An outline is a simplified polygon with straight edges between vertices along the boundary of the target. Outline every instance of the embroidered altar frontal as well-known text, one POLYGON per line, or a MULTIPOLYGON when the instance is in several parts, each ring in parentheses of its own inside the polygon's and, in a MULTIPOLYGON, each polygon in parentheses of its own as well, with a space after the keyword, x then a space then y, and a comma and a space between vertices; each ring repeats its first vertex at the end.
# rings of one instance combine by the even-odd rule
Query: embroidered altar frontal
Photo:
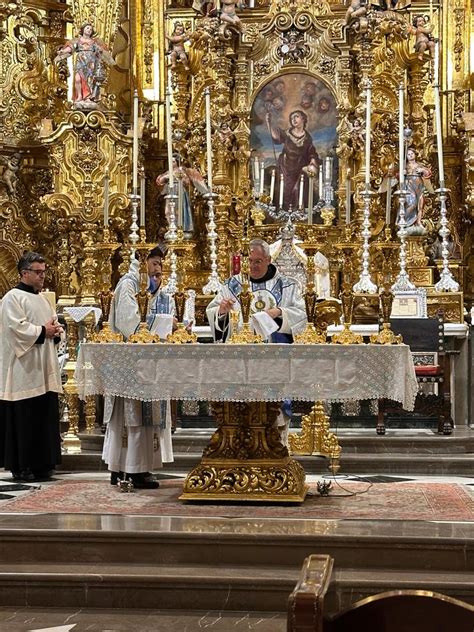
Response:
POLYGON ((86 343, 81 345, 77 362, 76 377, 80 398, 96 394, 121 396, 145 401, 167 399, 222 401, 280 401, 287 399, 306 401, 324 400, 329 402, 387 398, 400 402, 406 410, 412 410, 417 390, 417 383, 409 347, 405 345, 279 345, 248 345, 192 344, 184 345, 110 344, 106 345, 86 343))

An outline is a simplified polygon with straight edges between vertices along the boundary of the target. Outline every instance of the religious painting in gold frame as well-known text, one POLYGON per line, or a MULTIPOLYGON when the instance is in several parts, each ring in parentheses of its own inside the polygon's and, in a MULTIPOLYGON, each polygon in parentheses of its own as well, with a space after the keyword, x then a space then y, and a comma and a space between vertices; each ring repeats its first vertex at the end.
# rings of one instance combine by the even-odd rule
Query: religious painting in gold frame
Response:
MULTIPOLYGON (((337 190, 337 158, 335 152, 337 145, 337 124, 338 118, 335 97, 328 84, 310 73, 281 73, 262 86, 255 96, 251 111, 251 123, 252 177, 256 194, 269 196, 270 206, 296 210, 298 206, 307 208, 310 196, 309 183, 313 185, 313 200, 316 205, 323 198, 323 188, 328 181, 333 191, 337 190), (311 170, 314 177, 308 177, 311 170)), ((315 217, 316 224, 319 219, 315 217)))

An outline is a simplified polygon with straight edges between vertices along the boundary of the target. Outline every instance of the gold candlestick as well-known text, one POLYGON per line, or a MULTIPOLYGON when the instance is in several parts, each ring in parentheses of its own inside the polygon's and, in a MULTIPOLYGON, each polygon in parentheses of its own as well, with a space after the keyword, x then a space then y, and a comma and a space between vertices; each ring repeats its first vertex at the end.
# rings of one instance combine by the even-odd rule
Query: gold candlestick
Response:
POLYGON ((352 263, 354 250, 357 246, 351 241, 351 229, 350 225, 346 225, 345 230, 345 241, 336 244, 336 248, 342 252, 343 258, 343 289, 340 295, 342 306, 344 324, 344 328, 342 332, 334 334, 331 342, 335 344, 341 344, 345 345, 352 344, 363 344, 363 336, 355 333, 351 330, 354 296, 352 290, 352 263))
POLYGON ((374 334, 369 337, 372 344, 400 344, 404 341, 401 335, 395 335, 390 326, 390 318, 393 299, 393 294, 391 290, 392 280, 392 272, 390 262, 392 255, 399 249, 399 244, 390 241, 389 234, 386 233, 386 240, 376 244, 376 248, 381 252, 383 259, 382 266, 383 288, 379 295, 380 307, 380 311, 382 315, 382 327, 378 334, 374 334))
POLYGON ((113 297, 113 293, 110 289, 100 292, 99 296, 102 312, 103 321, 101 331, 97 333, 93 333, 91 336, 91 341, 97 343, 118 343, 123 342, 123 337, 121 333, 111 331, 108 319, 109 318, 110 308, 113 297))
POLYGON ((242 290, 239 296, 243 323, 241 331, 237 332, 238 317, 233 316, 233 312, 231 312, 231 316, 233 327, 233 332, 228 342, 232 344, 245 344, 264 343, 261 336, 252 331, 250 324, 250 308, 252 296, 249 287, 249 264, 248 260, 249 254, 249 240, 246 235, 242 240, 242 265, 241 269, 242 285, 242 290))
MULTIPOLYGON (((129 343, 160 343, 160 339, 158 335, 151 333, 148 328, 147 321, 148 306, 150 297, 149 293, 147 290, 148 276, 146 260, 146 253, 150 249, 142 247, 140 250, 140 291, 136 294, 136 298, 141 316, 141 320, 138 331, 127 338, 129 343)), ((143 246, 148 246, 148 244, 144 244, 143 246)))
POLYGON ((186 295, 181 286, 174 295, 175 308, 176 318, 178 322, 176 330, 167 336, 167 342, 175 344, 198 343, 197 335, 188 330, 183 323, 186 299, 186 295))
POLYGON ((307 255, 307 280, 306 289, 304 296, 306 311, 308 322, 306 328, 302 333, 295 335, 294 342, 300 344, 324 344, 326 341, 326 336, 322 332, 318 332, 314 324, 317 295, 315 291, 314 279, 315 273, 315 265, 314 258, 317 248, 315 244, 311 242, 301 244, 307 255))

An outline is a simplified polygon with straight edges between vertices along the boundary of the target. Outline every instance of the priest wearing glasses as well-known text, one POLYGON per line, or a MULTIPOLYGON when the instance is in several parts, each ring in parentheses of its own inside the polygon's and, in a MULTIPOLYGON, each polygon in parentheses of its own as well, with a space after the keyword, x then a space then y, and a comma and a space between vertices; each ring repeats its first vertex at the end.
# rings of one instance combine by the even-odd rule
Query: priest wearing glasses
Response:
POLYGON ((4 295, 0 303, 0 466, 11 471, 14 480, 28 482, 49 479, 55 467, 60 461, 60 438, 58 393, 62 392, 61 379, 56 346, 63 332, 51 305, 42 293, 46 271, 45 259, 39 253, 27 252, 20 258, 17 266, 20 276, 20 283, 4 295))

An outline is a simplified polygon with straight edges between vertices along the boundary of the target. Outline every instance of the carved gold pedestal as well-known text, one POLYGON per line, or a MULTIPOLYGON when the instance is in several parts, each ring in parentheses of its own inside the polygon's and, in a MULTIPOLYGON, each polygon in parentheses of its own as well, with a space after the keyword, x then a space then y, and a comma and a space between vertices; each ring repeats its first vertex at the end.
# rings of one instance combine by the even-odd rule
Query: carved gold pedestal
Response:
POLYGON ((301 434, 291 433, 289 436, 290 453, 301 455, 326 456, 331 460, 329 469, 336 472, 339 468, 339 461, 341 450, 337 437, 329 431, 329 419, 325 413, 322 402, 318 401, 314 405, 309 415, 303 416, 301 434))
POLYGON ((274 425, 280 410, 280 403, 268 402, 226 402, 213 404, 212 409, 218 421, 218 427, 212 436, 209 445, 204 451, 201 462, 189 473, 185 481, 181 500, 218 501, 303 502, 308 489, 305 483, 305 474, 301 465, 289 456, 287 448, 281 444, 279 432, 274 425))

